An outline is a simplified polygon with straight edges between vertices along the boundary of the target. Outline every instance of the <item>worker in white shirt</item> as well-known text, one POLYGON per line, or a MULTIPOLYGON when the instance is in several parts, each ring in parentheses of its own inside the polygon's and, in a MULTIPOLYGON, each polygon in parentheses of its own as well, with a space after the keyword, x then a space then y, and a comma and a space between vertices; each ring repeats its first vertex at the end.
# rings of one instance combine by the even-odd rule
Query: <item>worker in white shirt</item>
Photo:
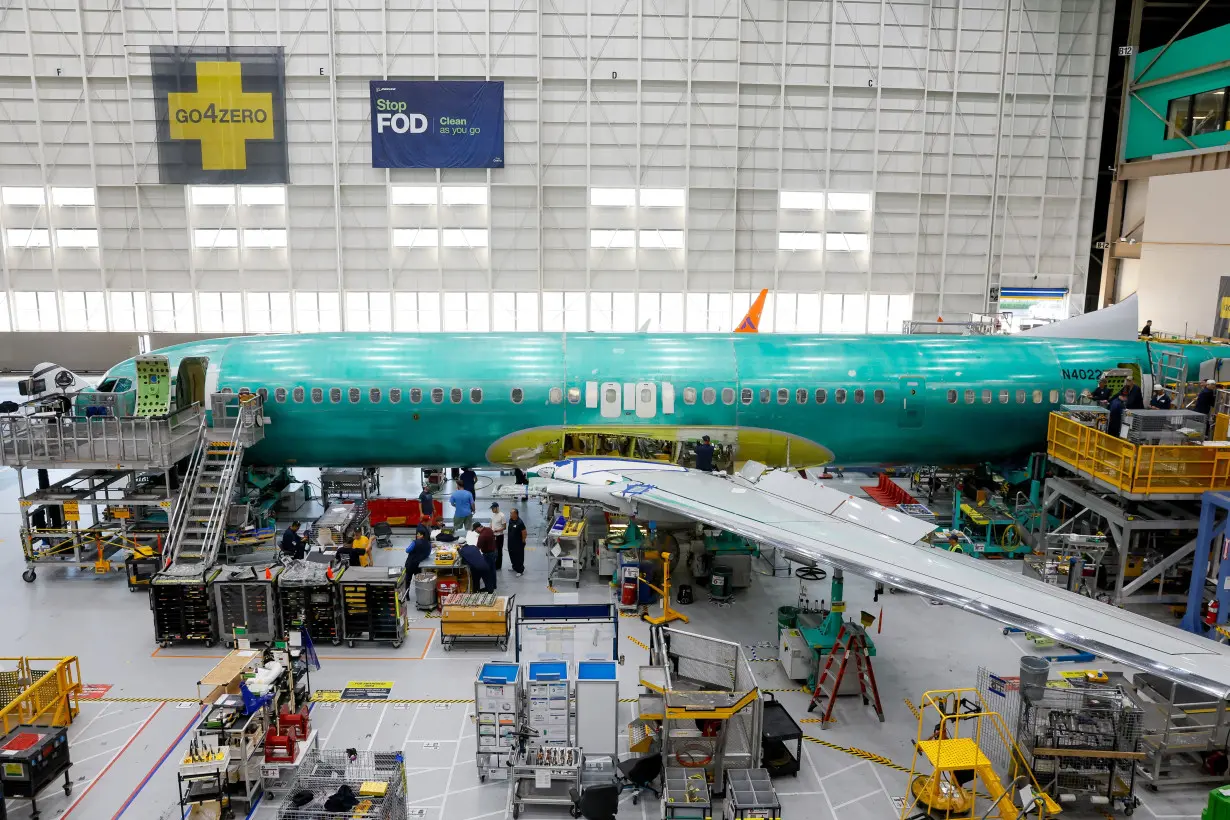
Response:
POLYGON ((507 516, 501 512, 498 503, 492 503, 491 508, 491 520, 490 525, 495 537, 495 569, 502 568, 505 540, 505 535, 507 527, 507 516))

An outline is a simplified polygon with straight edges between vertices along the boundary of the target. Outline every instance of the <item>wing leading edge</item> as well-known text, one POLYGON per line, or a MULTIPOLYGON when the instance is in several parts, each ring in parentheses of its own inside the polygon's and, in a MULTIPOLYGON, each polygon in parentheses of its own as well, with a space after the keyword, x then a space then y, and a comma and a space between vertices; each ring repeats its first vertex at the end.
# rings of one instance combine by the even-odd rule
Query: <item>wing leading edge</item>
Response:
POLYGON ((1165 677, 1223 698, 1230 697, 1230 650, 1209 640, 958 553, 919 547, 915 542, 934 527, 781 471, 759 474, 759 464, 731 479, 679 469, 661 470, 610 471, 622 479, 608 488, 615 496, 687 517, 781 549, 791 560, 807 564, 822 561, 905 590, 934 598, 948 604, 1165 677))

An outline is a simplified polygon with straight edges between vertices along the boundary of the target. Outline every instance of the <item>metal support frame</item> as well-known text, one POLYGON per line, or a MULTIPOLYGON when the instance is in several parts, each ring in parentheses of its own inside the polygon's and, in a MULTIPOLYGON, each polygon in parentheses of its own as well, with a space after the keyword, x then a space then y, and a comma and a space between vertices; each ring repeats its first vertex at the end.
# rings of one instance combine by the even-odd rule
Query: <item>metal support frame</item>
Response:
MULTIPOLYGON (((1215 625, 1225 624, 1230 606, 1230 591, 1227 587, 1227 582, 1230 577, 1230 560, 1225 560, 1227 547, 1225 540, 1227 525, 1230 521, 1230 492, 1205 492, 1202 497, 1198 535, 1192 544, 1193 562, 1191 581, 1187 597, 1187 610, 1180 624, 1183 629, 1196 634, 1205 634, 1206 627, 1201 616, 1201 611, 1208 584, 1213 582, 1213 594, 1219 608, 1215 625)), ((1216 632, 1211 634, 1216 640, 1216 632)))
MULTIPOLYGON (((1190 597, 1178 594, 1148 593, 1140 592, 1146 585, 1164 578, 1181 562, 1198 550, 1198 538, 1174 550, 1129 583, 1125 583, 1129 558, 1133 555, 1137 537, 1146 533, 1174 530, 1197 530, 1200 525, 1199 515, 1195 509, 1179 503, 1164 501, 1132 502, 1095 488, 1089 483, 1068 478, 1050 477, 1044 484, 1038 543, 1042 543, 1047 535, 1048 514, 1059 499, 1067 499, 1076 503, 1081 509, 1049 532, 1055 533, 1068 531, 1077 520, 1088 514, 1097 515, 1106 521, 1117 556, 1117 575, 1110 596, 1113 606, 1182 603, 1190 597)), ((1198 553, 1195 561, 1200 565, 1198 553)))

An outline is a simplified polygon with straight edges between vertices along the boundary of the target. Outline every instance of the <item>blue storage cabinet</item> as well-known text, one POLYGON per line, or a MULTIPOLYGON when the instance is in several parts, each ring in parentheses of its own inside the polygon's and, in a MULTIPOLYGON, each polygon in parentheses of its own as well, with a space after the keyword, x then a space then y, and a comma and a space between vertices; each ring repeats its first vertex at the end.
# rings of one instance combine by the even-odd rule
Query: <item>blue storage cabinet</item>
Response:
POLYGON ((475 685, 476 731, 476 761, 481 781, 491 779, 507 779, 511 758, 516 749, 518 728, 524 723, 524 691, 520 665, 512 663, 484 663, 479 670, 475 685))
POLYGON ((530 741, 535 745, 571 745, 571 688, 568 662, 562 661, 529 662, 527 678, 529 726, 539 734, 530 741))

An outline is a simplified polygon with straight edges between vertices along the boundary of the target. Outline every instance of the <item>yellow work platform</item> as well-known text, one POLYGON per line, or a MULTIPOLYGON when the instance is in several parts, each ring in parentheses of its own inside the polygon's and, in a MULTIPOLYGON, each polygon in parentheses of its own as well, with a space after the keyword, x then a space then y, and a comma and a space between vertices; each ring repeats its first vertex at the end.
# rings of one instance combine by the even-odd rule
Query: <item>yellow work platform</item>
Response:
POLYGON ((980 767, 989 767, 991 763, 972 738, 952 738, 941 740, 927 740, 918 742, 918 750, 925 755, 933 767, 938 770, 976 769, 980 767))

